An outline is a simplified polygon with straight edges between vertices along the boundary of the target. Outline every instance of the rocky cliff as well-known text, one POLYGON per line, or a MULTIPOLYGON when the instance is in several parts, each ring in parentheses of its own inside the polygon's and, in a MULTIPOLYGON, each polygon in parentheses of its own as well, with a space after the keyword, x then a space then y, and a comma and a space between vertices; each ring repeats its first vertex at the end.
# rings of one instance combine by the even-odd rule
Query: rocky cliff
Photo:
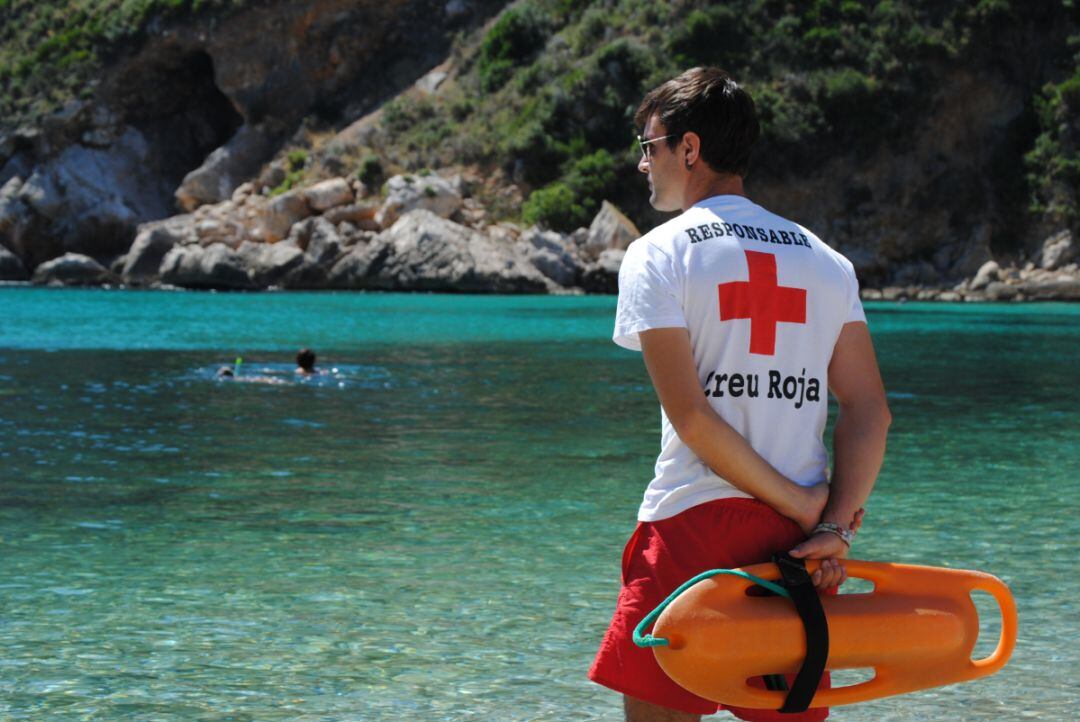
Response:
POLYGON ((0 128, 0 241, 30 269, 65 252, 77 251, 107 261, 128 251, 138 224, 229 198, 237 186, 260 170, 306 116, 357 117, 379 106, 447 56, 453 33, 477 26, 504 4, 487 0, 315 0, 300 2, 270 0, 246 4, 229 15, 182 14, 151 22, 101 70, 91 98, 73 101, 35 127, 0 128))
POLYGON ((87 94, 34 125, 0 130, 0 247, 0 277, 226 288, 300 287, 508 289, 611 289, 620 243, 614 230, 586 244, 587 230, 605 200, 615 201, 640 227, 662 220, 647 207, 630 138, 632 109, 644 90, 687 64, 715 62, 735 71, 757 97, 765 134, 747 187, 754 199, 803 223, 853 259, 863 284, 885 297, 1028 298, 1078 297, 1077 257, 1080 79, 1076 9, 1053 1, 960 3, 818 3, 804 12, 776 3, 568 3, 552 0, 489 1, 235 0, 229 12, 172 14, 147 21, 130 43, 112 53, 87 94), (398 220, 417 205, 409 179, 427 176, 428 210, 454 227, 424 219, 403 226, 457 248, 446 257, 401 241, 398 220), (512 271, 510 277, 443 272, 491 256, 512 271), (84 261, 44 264, 71 252, 94 260, 84 261), (308 237, 323 238, 314 257, 308 252, 308 237), (321 196, 329 184, 340 190, 332 203, 321 196), (421 256, 435 265, 413 274, 421 256))

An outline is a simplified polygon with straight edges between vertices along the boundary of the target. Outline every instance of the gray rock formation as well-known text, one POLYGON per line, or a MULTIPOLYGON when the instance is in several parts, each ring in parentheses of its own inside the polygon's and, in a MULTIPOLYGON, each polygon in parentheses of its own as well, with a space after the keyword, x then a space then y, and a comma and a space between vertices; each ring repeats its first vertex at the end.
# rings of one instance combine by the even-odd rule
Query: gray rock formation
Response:
POLYGON ((303 281, 308 275, 315 275, 319 278, 325 278, 325 272, 313 274, 309 267, 314 265, 301 249, 290 241, 268 244, 245 241, 236 250, 236 254, 240 257, 252 280, 253 285, 258 288, 267 288, 272 286, 287 287, 304 286, 303 281))
POLYGON ((1020 293, 1020 289, 1016 286, 1002 281, 993 281, 987 285, 984 291, 985 296, 988 300, 995 301, 1005 301, 1012 300, 1020 293))
POLYGON ((145 285, 158 281, 160 268, 165 257, 174 246, 197 242, 192 215, 186 214, 161 221, 153 222, 140 226, 135 240, 125 258, 120 274, 124 283, 130 285, 145 285))
POLYGON ((1080 279, 1075 277, 1040 281, 1030 281, 1020 284, 1018 288, 1029 300, 1057 300, 1080 301, 1080 279))
POLYGON ((35 270, 33 276, 33 283, 38 284, 77 286, 94 286, 101 285, 114 281, 115 277, 105 267, 89 256, 73 253, 69 253, 41 264, 35 270))
POLYGON ((133 128, 127 128, 108 150, 72 144, 47 162, 38 164, 23 182, 16 176, 9 179, 0 195, 0 239, 29 266, 35 266, 66 251, 79 251, 95 257, 115 256, 126 251, 131 239, 130 234, 138 223, 168 215, 170 208, 163 200, 163 185, 168 182, 157 172, 152 150, 145 137, 133 128))
POLYGON ((353 189, 345 179, 339 177, 320 182, 304 189, 303 194, 311 210, 318 213, 322 213, 338 206, 342 206, 352 203, 354 199, 353 189))
POLYGON ((1000 267, 997 262, 990 260, 983 264, 978 270, 969 286, 970 290, 980 290, 985 289, 991 282, 1003 280, 1000 267))
POLYGON ((520 250, 526 259, 544 275, 556 284, 565 288, 578 286, 583 272, 583 263, 578 253, 577 246, 570 237, 562 235, 554 231, 548 231, 533 227, 522 233, 518 242, 520 250))
POLYGON ((377 231, 381 229, 375 218, 379 207, 373 203, 354 203, 336 207, 325 212, 324 217, 335 225, 343 223, 349 223, 362 230, 377 231))
POLYGON ((262 165, 277 149, 279 140, 276 133, 262 125, 243 125, 226 144, 212 152, 200 166, 187 174, 174 194, 177 206, 185 211, 189 212, 204 204, 215 203, 229 199, 237 188, 246 180, 256 174, 262 165))
POLYGON ((369 244, 357 246, 338 262, 329 274, 329 283, 335 287, 398 290, 452 291, 482 293, 544 293, 549 288, 547 279, 521 256, 513 245, 496 242, 481 233, 442 218, 427 210, 417 209, 404 216, 369 244))
POLYGON ((355 246, 336 263, 327 274, 327 284, 329 288, 352 290, 386 288, 373 277, 391 250, 386 244, 374 242, 355 246))
POLYGON ((27 280, 29 277, 27 270, 18 257, 3 246, 0 246, 0 281, 20 281, 27 280))
POLYGON ((108 64, 90 88, 91 100, 73 102, 35 128, 4 130, 0 139, 0 187, 18 177, 16 202, 0 201, 0 239, 29 269, 68 250, 104 258, 125 253, 134 238, 136 225, 169 216, 178 200, 184 210, 229 198, 238 185, 254 176, 318 103, 320 115, 354 117, 373 110, 444 59, 455 31, 479 26, 506 3, 499 0, 475 0, 447 10, 444 0, 386 0, 380 3, 339 0, 314 0, 302 3, 272 0, 221 11, 174 14, 155 19, 146 31, 110 51, 108 64))
POLYGON ((264 242, 273 243, 287 237, 293 225, 311 215, 311 210, 303 190, 292 190, 271 199, 264 208, 257 221, 257 228, 256 232, 264 242))
POLYGON ((618 274, 626 250, 618 249, 607 249, 600 253, 597 261, 586 267, 581 277, 581 286, 586 291, 592 293, 614 294, 618 292, 618 274))
POLYGON ((423 209, 444 218, 449 218, 461 208, 463 201, 453 182, 435 174, 423 175, 396 175, 387 182, 387 196, 375 219, 382 229, 390 227, 402 216, 416 209, 423 209))
POLYGON ((625 250, 631 242, 641 235, 636 226, 619 209, 609 202, 604 201, 600 210, 594 218, 589 228, 584 250, 586 257, 593 260, 598 259, 602 252, 609 249, 625 250))
POLYGON ((1038 260, 1038 264, 1041 268, 1049 270, 1057 269, 1073 261, 1077 256, 1078 250, 1074 244, 1071 232, 1066 229, 1047 238, 1044 242, 1038 260))
POLYGON ((337 227, 324 217, 314 217, 294 226, 295 237, 299 246, 312 261, 318 265, 326 267, 332 267, 345 251, 346 243, 339 233, 337 227))
POLYGON ((176 246, 166 254, 161 264, 160 277, 162 282, 171 285, 189 288, 206 289, 229 289, 244 290, 253 288, 254 284, 245 265, 245 258, 224 244, 216 243, 206 247, 196 245, 176 246))

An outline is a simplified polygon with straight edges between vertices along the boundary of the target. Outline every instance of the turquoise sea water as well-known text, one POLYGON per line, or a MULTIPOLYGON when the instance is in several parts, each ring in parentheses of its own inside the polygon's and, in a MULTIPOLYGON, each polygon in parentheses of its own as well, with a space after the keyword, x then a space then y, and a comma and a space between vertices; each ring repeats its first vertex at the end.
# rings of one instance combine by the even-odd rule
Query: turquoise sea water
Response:
MULTIPOLYGON (((583 677, 615 601, 619 557, 657 448, 658 410, 639 357, 608 342, 614 299, 353 294, 205 294, 0 288, 0 720, 620 720, 619 699, 583 677), (301 383, 292 378, 292 356, 300 345, 315 347, 328 374, 301 383), (213 372, 242 355, 241 374, 282 383, 218 382, 213 372)), ((988 570, 1011 584, 1020 608, 1021 638, 1010 666, 989 679, 834 710, 837 720, 1062 720, 1075 718, 1080 620, 1075 563, 1080 439, 1080 305, 966 306, 869 305, 869 315, 895 418, 888 456, 854 556, 988 570)))

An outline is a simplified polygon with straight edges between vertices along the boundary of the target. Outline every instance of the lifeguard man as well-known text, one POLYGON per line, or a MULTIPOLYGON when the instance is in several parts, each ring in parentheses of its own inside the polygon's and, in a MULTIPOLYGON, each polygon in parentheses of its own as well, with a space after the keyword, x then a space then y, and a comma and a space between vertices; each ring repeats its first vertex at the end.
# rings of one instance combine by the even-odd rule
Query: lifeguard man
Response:
MULTIPOLYGON (((662 406, 661 450, 638 513, 638 524, 623 553, 622 586, 616 611, 590 672, 590 678, 623 694, 627 722, 690 722, 718 711, 718 705, 682 689, 663 673, 650 650, 634 646, 631 633, 642 618, 684 582, 702 571, 767 562, 775 551, 824 561, 812 580, 819 589, 833 588, 845 579, 843 561, 883 460, 890 416, 852 264, 806 228, 750 201, 742 186, 759 129, 752 98, 725 71, 695 67, 646 94, 636 116, 642 153, 638 168, 647 175, 653 208, 682 213, 630 244, 621 268, 614 340, 623 347, 640 351, 662 406), (827 388, 839 402, 831 473, 823 436, 827 418, 827 388)), ((799 722, 825 719, 829 710, 817 707, 799 714, 729 708, 739 719, 799 722)))

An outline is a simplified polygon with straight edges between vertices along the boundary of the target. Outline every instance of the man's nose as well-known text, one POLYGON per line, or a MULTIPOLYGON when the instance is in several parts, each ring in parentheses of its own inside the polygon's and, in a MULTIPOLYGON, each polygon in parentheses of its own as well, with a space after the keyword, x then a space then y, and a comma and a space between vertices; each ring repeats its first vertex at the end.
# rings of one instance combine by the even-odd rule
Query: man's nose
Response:
POLYGON ((649 170, 649 160, 647 155, 643 153, 637 165, 637 168, 640 172, 648 174, 649 170))

